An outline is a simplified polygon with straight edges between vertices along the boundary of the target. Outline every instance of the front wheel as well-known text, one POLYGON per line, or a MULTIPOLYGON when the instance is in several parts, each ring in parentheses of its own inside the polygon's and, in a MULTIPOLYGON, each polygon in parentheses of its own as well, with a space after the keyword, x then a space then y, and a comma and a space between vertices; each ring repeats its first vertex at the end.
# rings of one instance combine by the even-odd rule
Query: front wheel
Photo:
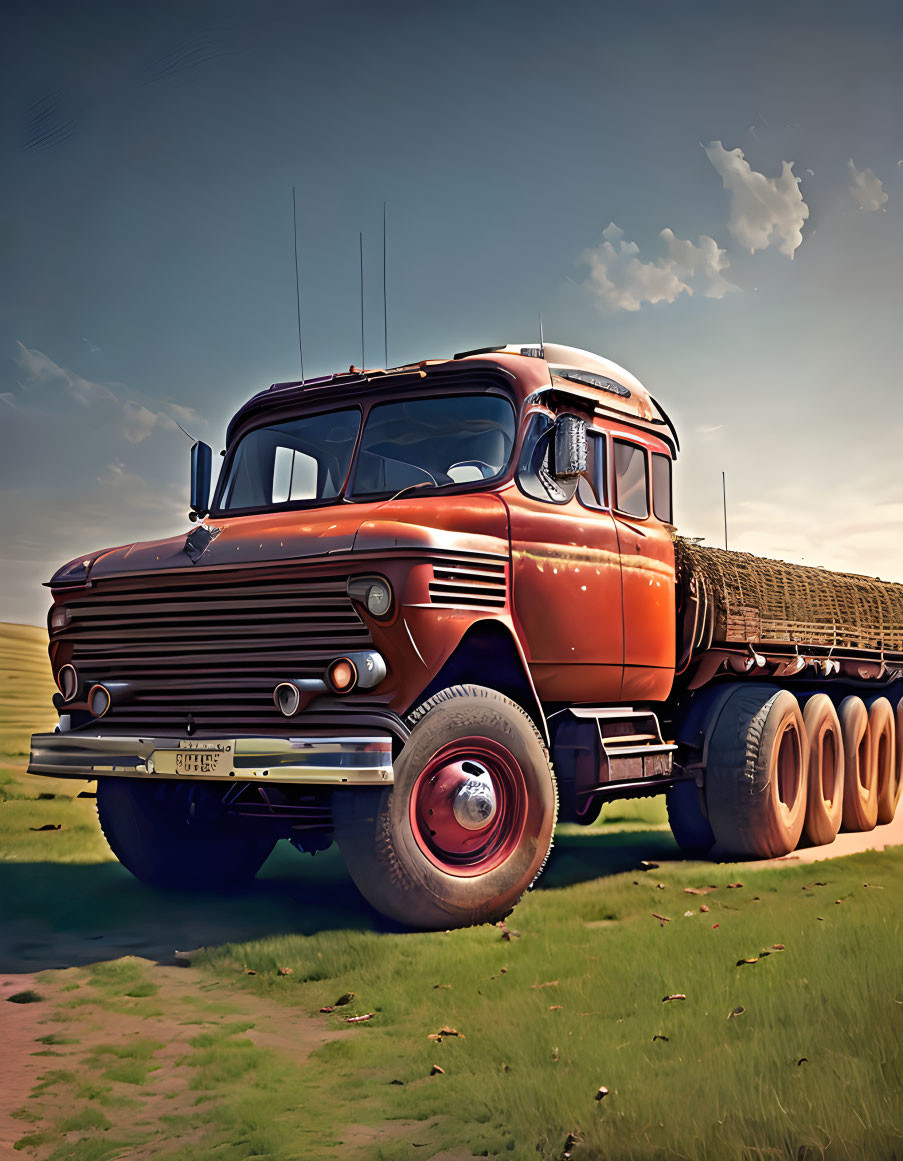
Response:
POLYGON ((529 717, 515 703, 492 689, 467 685, 442 690, 413 713, 413 729, 394 767, 395 780, 392 789, 340 789, 332 795, 335 835, 357 888, 379 912, 408 926, 429 929, 448 929, 504 918, 541 871, 551 846, 557 811, 556 789, 546 748, 529 717))
POLYGON ((116 857, 136 878, 152 886, 186 890, 231 890, 251 881, 276 844, 272 834, 250 822, 229 816, 222 808, 220 795, 214 787, 167 780, 147 782, 125 778, 100 778, 97 790, 97 813, 105 838, 116 857))

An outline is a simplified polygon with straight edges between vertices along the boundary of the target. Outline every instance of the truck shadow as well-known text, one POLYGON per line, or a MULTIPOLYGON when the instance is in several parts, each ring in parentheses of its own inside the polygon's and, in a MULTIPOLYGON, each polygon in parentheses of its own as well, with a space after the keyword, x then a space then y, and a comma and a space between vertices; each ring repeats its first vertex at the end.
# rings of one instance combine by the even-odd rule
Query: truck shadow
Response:
POLYGON ((641 864, 680 860, 682 855, 669 830, 654 829, 608 832, 591 826, 576 832, 557 833, 545 870, 537 883, 536 890, 555 889, 635 870, 647 870, 641 864))
MULTIPOLYGON (((156 890, 140 883, 117 862, 89 864, 41 863, 0 863, 0 899, 4 899, 0 939, 0 972, 26 973, 84 965, 128 955, 141 956, 162 963, 174 963, 174 951, 251 940, 276 934, 311 934, 326 930, 373 931, 398 930, 375 913, 356 890, 335 847, 313 858, 299 855, 281 842, 251 887, 234 894, 184 893, 156 890)), ((558 835, 538 889, 559 888, 636 869, 643 860, 674 859, 678 852, 669 833, 655 830, 614 833, 589 830, 585 833, 558 835)))

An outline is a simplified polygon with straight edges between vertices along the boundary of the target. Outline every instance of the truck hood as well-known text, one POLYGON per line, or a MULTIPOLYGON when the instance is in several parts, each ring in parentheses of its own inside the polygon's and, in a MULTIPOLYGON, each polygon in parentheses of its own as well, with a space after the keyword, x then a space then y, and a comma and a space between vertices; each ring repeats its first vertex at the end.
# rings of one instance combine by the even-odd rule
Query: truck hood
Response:
POLYGON ((303 511, 297 510, 221 519, 209 519, 188 531, 167 539, 139 542, 81 556, 59 569, 50 582, 51 587, 84 583, 86 575, 92 580, 139 573, 210 567, 241 566, 319 556, 350 551, 358 528, 366 513, 359 506, 337 505, 328 508, 303 511))
POLYGON ((508 554, 507 510, 498 495, 483 493, 442 498, 424 497, 369 504, 342 504, 319 509, 286 511, 239 517, 210 519, 177 536, 161 540, 140 542, 80 555, 57 571, 48 584, 53 588, 81 587, 86 580, 183 569, 245 566, 343 554, 356 550, 375 554, 401 549, 437 549, 508 554))

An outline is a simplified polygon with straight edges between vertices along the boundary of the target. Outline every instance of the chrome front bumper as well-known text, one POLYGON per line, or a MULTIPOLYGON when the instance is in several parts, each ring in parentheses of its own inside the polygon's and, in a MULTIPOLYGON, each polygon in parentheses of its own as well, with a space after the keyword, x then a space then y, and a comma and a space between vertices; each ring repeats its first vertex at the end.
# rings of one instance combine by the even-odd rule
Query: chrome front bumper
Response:
POLYGON ((109 776, 152 779, 261 781, 313 785, 389 785, 393 784, 392 740, 389 736, 280 738, 257 737, 219 738, 163 738, 76 734, 68 733, 33 734, 28 772, 33 774, 90 779, 109 776))

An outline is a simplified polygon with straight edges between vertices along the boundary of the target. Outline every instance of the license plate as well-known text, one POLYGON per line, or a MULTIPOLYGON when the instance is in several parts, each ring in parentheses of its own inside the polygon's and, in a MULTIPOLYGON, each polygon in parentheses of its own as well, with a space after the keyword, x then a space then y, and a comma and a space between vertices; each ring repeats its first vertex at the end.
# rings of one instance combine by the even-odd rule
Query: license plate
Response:
POLYGON ((205 740, 190 740, 179 741, 179 748, 175 750, 156 750, 153 757, 155 771, 159 774, 167 774, 189 777, 227 777, 232 773, 235 747, 234 741, 215 741, 205 740))

